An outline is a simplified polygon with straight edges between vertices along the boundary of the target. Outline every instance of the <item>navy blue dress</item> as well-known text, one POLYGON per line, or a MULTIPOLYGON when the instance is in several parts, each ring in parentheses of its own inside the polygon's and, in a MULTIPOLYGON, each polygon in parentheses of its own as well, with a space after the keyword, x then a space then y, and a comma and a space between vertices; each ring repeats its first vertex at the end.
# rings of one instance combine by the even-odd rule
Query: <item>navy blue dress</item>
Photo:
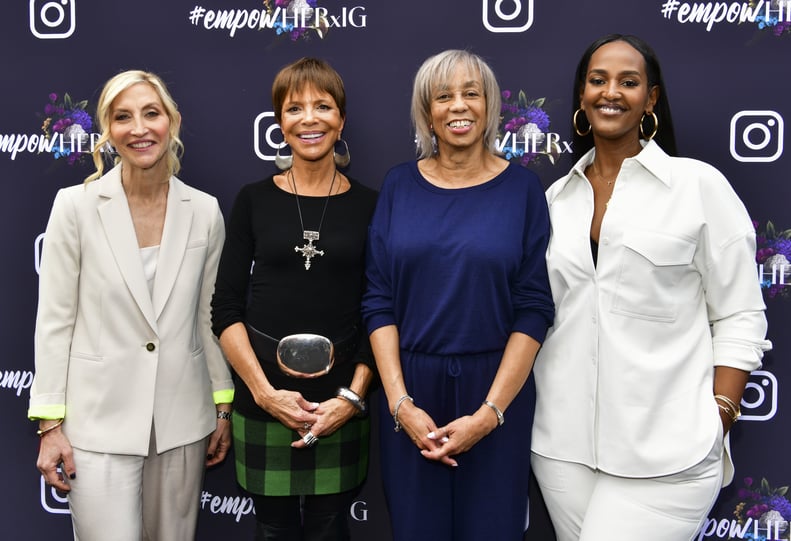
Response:
MULTIPOLYGON (((369 333, 385 325, 396 325, 399 329, 402 368, 408 394, 441 426, 461 416, 474 413, 484 400, 498 368, 510 333, 523 332, 541 343, 553 319, 553 305, 544 258, 550 230, 544 190, 535 174, 511 163, 502 173, 484 184, 460 189, 440 189, 424 179, 413 161, 391 168, 385 179, 369 232, 366 272, 369 285, 363 299, 363 316, 369 333)), ((458 469, 424 459, 404 431, 395 433, 386 398, 380 406, 382 475, 393 527, 394 541, 522 540, 526 519, 531 427, 536 396, 532 377, 507 409, 507 421, 458 458, 458 469)))

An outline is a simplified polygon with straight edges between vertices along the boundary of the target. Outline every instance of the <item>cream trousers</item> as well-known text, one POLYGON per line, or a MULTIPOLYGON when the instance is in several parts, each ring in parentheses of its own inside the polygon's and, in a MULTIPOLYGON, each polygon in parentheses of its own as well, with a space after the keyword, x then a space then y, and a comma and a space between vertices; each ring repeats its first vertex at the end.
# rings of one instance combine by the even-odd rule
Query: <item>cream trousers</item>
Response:
POLYGON ((719 438, 705 459, 687 470, 667 476, 651 478, 629 478, 613 476, 580 464, 547 458, 533 453, 531 463, 559 541, 687 541, 693 538, 705 519, 720 491, 723 475, 723 443, 719 438))
POLYGON ((194 541, 206 455, 207 439, 157 454, 153 430, 148 457, 125 455, 96 453, 74 448, 76 478, 70 481, 71 489, 68 498, 71 511, 75 541, 105 541, 110 538, 116 541, 194 541))

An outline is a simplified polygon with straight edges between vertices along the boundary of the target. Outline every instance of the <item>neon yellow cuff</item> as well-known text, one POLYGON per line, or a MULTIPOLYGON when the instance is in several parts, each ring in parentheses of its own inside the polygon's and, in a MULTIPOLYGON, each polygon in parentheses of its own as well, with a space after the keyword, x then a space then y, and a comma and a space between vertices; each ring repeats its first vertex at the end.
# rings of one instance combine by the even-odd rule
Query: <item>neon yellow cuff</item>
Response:
POLYGON ((36 406, 31 406, 28 411, 28 418, 31 420, 40 420, 38 419, 53 420, 65 418, 65 405, 38 405, 36 406))
POLYGON ((234 389, 226 389, 213 392, 213 399, 215 404, 232 403, 234 396, 234 389))

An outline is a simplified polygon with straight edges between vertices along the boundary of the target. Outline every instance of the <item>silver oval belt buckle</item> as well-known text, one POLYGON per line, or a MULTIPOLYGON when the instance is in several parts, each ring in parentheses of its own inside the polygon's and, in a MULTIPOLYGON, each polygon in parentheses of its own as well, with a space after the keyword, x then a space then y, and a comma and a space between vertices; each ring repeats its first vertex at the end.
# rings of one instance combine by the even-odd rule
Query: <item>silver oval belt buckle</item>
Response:
POLYGON ((332 368, 334 361, 334 347, 332 342, 322 335, 304 333, 285 336, 279 341, 277 349, 277 363, 282 372, 292 377, 307 378, 314 378, 327 374, 332 368))

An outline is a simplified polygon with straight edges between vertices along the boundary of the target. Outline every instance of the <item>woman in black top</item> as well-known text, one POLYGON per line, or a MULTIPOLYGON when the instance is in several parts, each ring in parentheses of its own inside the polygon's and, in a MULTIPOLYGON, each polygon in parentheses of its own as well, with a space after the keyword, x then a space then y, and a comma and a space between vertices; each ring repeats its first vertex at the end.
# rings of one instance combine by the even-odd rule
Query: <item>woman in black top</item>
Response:
POLYGON ((231 212, 213 300, 213 327, 239 381, 233 417, 237 478, 241 486, 254 497, 257 521, 256 540, 349 540, 347 510, 367 473, 369 425, 364 398, 375 375, 366 336, 359 327, 366 233, 377 194, 337 170, 348 162, 348 150, 340 137, 345 121, 345 94, 341 77, 322 60, 304 58, 286 67, 275 77, 272 92, 275 115, 292 156, 278 156, 277 164, 285 171, 241 188, 231 212), (303 378, 285 374, 276 363, 277 340, 300 332, 327 336, 335 345, 335 364, 329 372, 318 377, 303 378))

